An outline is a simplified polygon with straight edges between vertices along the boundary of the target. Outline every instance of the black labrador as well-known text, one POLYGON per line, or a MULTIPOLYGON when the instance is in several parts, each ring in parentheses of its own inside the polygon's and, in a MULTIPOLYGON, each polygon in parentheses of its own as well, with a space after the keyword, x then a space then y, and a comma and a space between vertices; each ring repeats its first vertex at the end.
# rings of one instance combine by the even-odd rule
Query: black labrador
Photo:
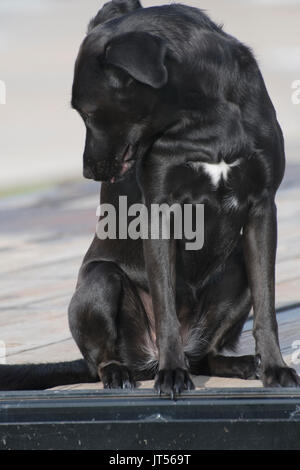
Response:
POLYGON ((105 387, 133 388, 138 380, 155 378, 155 390, 173 395, 194 387, 190 374, 202 374, 249 379, 260 377, 265 387, 294 387, 300 384, 298 374, 284 363, 280 350, 274 302, 276 239, 276 217, 275 194, 284 174, 285 160, 282 133, 258 66, 250 50, 211 21, 201 10, 178 4, 143 9, 138 0, 114 0, 104 5, 90 24, 76 61, 72 94, 72 105, 82 117, 86 127, 86 138, 84 154, 84 176, 101 182, 101 203, 112 204, 119 216, 119 196, 126 196, 128 204, 143 204, 149 211, 152 204, 204 205, 204 243, 201 249, 187 250, 185 237, 103 238, 95 237, 81 265, 76 291, 69 306, 69 328, 85 360, 46 365, 0 366, 0 389, 32 389, 82 381, 102 381, 105 387), (238 357, 221 355, 222 351, 234 349, 251 308, 253 307, 256 354, 238 357))

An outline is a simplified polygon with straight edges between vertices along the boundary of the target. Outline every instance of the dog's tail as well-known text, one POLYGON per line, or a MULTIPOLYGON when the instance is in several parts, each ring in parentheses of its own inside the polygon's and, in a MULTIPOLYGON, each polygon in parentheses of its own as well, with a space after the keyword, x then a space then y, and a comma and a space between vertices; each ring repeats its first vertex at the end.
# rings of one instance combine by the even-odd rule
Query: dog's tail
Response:
POLYGON ((25 390, 42 390, 61 385, 67 385, 81 383, 99 382, 98 376, 93 376, 84 360, 81 359, 67 362, 36 364, 0 365, 0 391, 25 390))

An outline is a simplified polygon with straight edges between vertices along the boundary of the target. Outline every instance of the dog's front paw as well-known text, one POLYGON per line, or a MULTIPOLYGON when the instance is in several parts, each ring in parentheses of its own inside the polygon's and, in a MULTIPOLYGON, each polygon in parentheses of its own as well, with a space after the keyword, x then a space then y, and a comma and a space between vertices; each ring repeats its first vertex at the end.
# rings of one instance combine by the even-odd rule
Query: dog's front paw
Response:
POLYGON ((131 372, 126 366, 120 364, 112 363, 99 369, 99 375, 103 384, 103 388, 116 388, 131 389, 135 387, 136 385, 131 372))
POLYGON ((156 392, 160 394, 163 393, 169 394, 171 397, 173 399, 184 390, 191 390, 195 388, 195 387, 187 371, 181 368, 177 368, 175 369, 161 369, 158 373, 155 382, 154 388, 156 392))
POLYGON ((300 378, 295 370, 286 366, 283 367, 279 366, 269 366, 264 369, 261 376, 261 379, 265 387, 300 387, 300 378))

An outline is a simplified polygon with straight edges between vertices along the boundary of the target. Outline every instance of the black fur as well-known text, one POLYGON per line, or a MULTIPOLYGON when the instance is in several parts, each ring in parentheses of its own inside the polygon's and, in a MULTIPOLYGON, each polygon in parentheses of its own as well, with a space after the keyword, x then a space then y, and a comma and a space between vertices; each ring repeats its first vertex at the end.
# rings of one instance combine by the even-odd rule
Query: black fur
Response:
POLYGON ((0 367, 0 387, 27 388, 56 385, 78 380, 102 380, 105 387, 134 387, 137 380, 156 377, 155 387, 158 392, 174 394, 194 387, 188 373, 247 378, 260 376, 265 386, 298 386, 299 379, 294 370, 286 367, 280 352, 274 303, 276 239, 276 209, 274 198, 284 172, 284 146, 281 130, 259 69, 250 49, 218 27, 200 10, 177 4, 143 9, 138 1, 109 1, 90 23, 87 36, 82 43, 75 66, 72 103, 84 120, 87 132, 83 159, 85 176, 102 182, 101 201, 117 205, 119 195, 127 195, 129 204, 144 202, 149 208, 152 203, 205 204, 205 242, 202 250, 186 251, 185 240, 168 240, 94 239, 85 257, 79 275, 77 288, 69 307, 70 329, 90 371, 87 378, 85 370, 64 376, 54 366, 46 381, 40 366, 10 368, 0 367), (255 356, 224 357, 221 350, 235 347, 252 305, 254 309, 255 356), (208 176, 204 163, 229 170, 216 183, 208 176))

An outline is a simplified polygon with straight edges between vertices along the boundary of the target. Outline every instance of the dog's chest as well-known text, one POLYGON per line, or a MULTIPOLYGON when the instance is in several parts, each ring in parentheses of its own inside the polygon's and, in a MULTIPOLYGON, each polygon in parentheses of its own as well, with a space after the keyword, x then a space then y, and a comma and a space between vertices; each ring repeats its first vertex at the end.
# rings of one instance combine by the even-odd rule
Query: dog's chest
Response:
POLYGON ((228 161, 221 159, 217 162, 212 162, 197 160, 189 160, 184 164, 171 170, 167 186, 173 202, 178 202, 182 204, 203 204, 207 213, 214 215, 236 214, 244 209, 247 198, 248 185, 245 179, 245 164, 240 158, 234 160, 228 161))
POLYGON ((190 225, 194 229, 189 232, 188 227, 184 226, 186 237, 179 243, 181 254, 181 258, 187 272, 185 277, 192 278, 197 282, 206 276, 230 255, 240 236, 240 231, 244 224, 247 211, 248 198, 247 193, 249 188, 245 177, 246 169, 245 161, 240 158, 225 161, 223 158, 218 161, 189 160, 182 166, 181 173, 174 171, 173 188, 172 195, 176 202, 180 202, 184 213, 190 214, 186 207, 191 204, 194 208, 192 219, 184 218, 184 222, 190 225), (186 243, 190 233, 195 233, 195 240, 201 240, 201 246, 198 250, 200 243, 192 245, 186 243), (197 210, 195 206, 202 204, 202 219, 197 210))
POLYGON ((239 165, 239 159, 232 163, 227 163, 223 160, 217 163, 211 162, 188 162, 191 168, 192 168, 196 171, 202 170, 209 178, 213 186, 217 187, 222 179, 225 181, 228 179, 228 175, 233 167, 239 165))
MULTIPOLYGON (((203 185, 203 190, 202 195, 210 195, 216 204, 216 202, 224 211, 231 210, 238 210, 242 192, 238 186, 238 180, 241 170, 238 165, 242 162, 238 159, 233 162, 228 163, 223 160, 216 163, 214 162, 188 162, 189 167, 193 170, 195 176, 203 185)), ((199 194, 201 198, 201 190, 200 188, 199 194)))

